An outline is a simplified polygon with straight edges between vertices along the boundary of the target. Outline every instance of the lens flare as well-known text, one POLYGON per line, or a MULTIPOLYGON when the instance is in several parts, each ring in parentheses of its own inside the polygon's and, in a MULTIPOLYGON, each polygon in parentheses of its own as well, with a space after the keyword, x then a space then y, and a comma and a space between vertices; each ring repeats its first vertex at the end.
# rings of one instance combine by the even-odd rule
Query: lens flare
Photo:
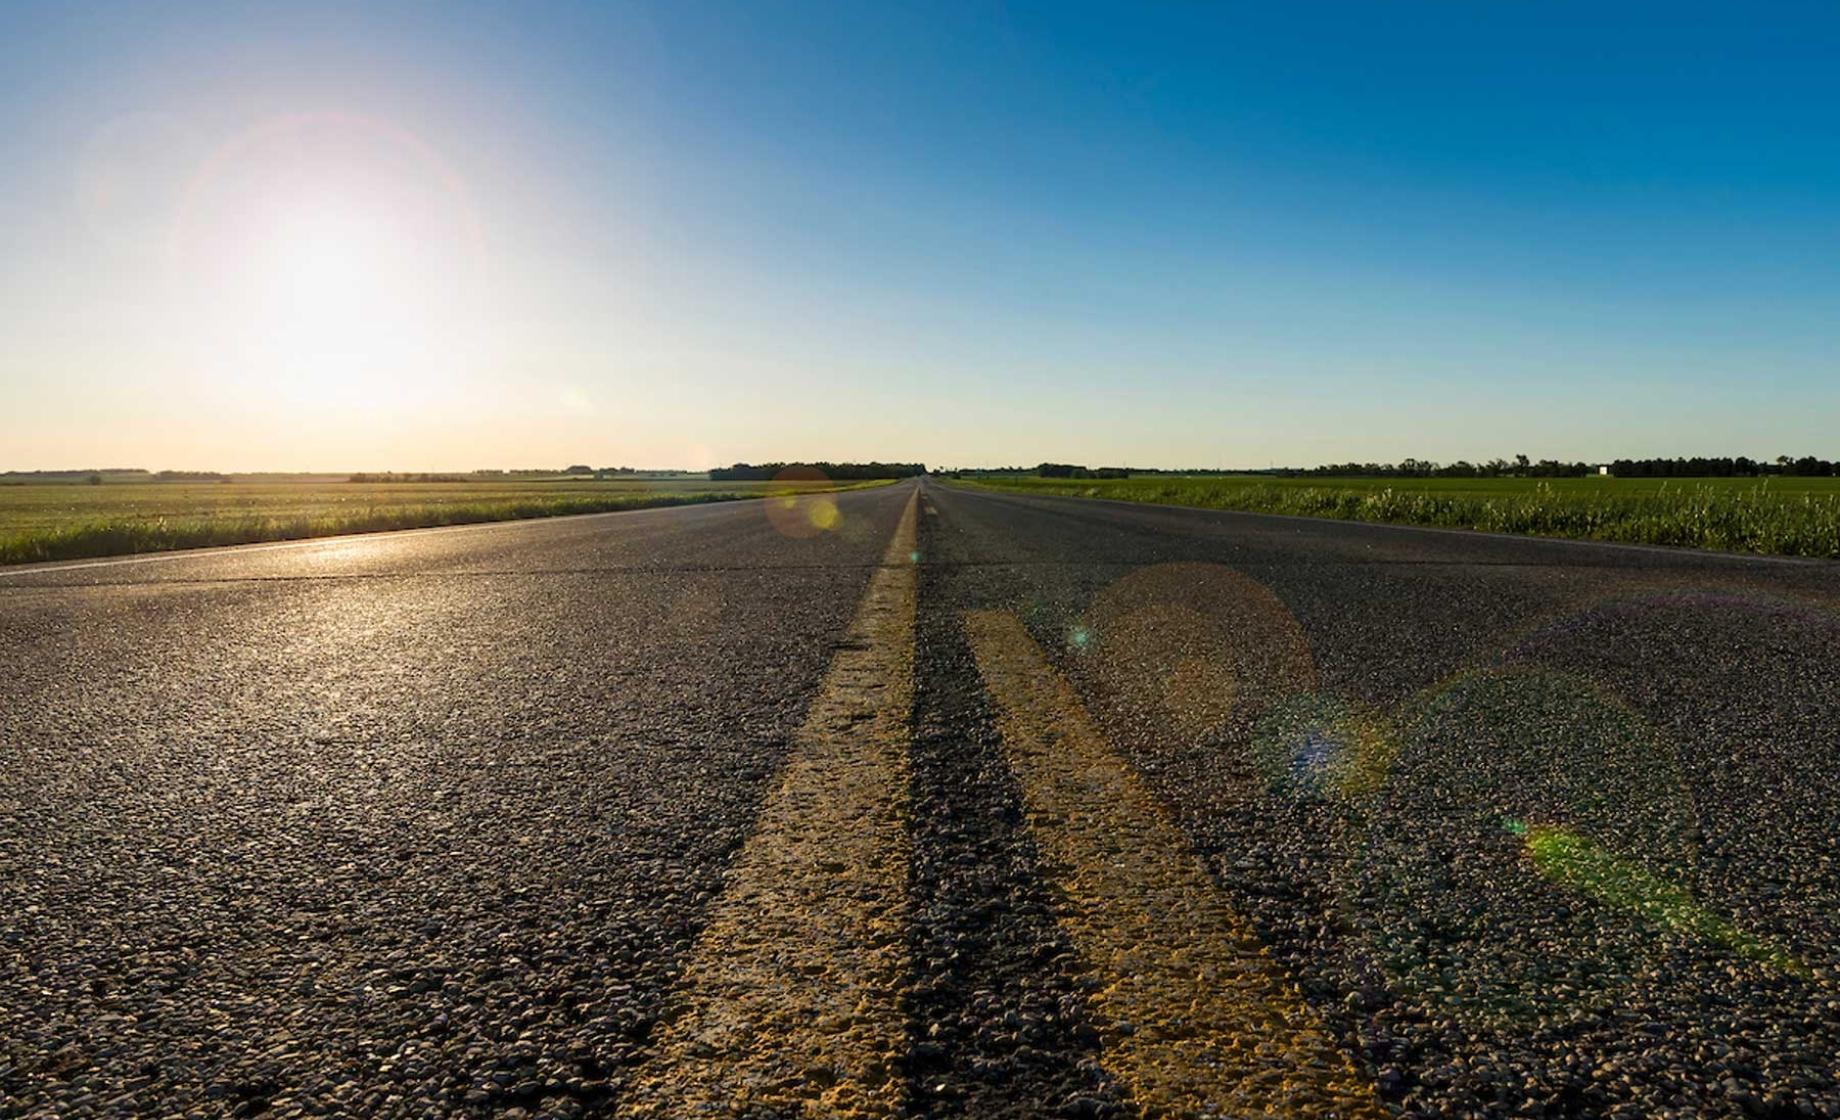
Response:
POLYGON ((1618 857, 1575 830, 1558 826, 1533 824, 1511 819, 1502 825, 1510 833, 1523 838, 1528 856, 1536 869, 1550 880, 1614 908, 1634 914, 1674 933, 1720 944, 1742 956, 1799 978, 1810 978, 1813 972, 1794 954, 1767 939, 1749 933, 1696 902, 1688 891, 1651 873, 1632 861, 1618 857))
POLYGON ((1175 563, 1139 569, 1116 581, 1094 599, 1081 625, 1088 635, 1086 663, 1101 685, 1118 698, 1134 722, 1158 728, 1184 742, 1246 733, 1259 716, 1283 698, 1315 687, 1315 669, 1306 637, 1286 606, 1265 585, 1227 566, 1205 563, 1175 563))
POLYGON ((825 492, 812 493, 813 488, 828 484, 829 480, 821 471, 810 467, 790 467, 778 473, 772 481, 769 497, 763 503, 770 524, 780 535, 793 539, 811 539, 839 529, 845 521, 833 494, 825 492))
POLYGON ((1323 693, 1306 693, 1284 700, 1254 729, 1253 756, 1259 771, 1273 790, 1295 797, 1358 801, 1374 797, 1384 788, 1399 750, 1396 734, 1382 716, 1323 693))
POLYGON ((1605 920, 1600 906, 1544 876, 1529 873, 1520 845, 1499 826, 1502 819, 1558 821, 1598 838, 1600 849, 1658 878, 1689 875, 1697 857, 1695 816, 1673 749, 1643 718, 1614 696, 1575 676, 1530 669, 1465 674, 1433 690, 1408 708, 1400 723, 1405 729, 1390 780, 1372 807, 1345 893, 1351 918, 1363 931, 1373 961, 1396 987, 1478 1029, 1515 1029, 1567 1020, 1606 1004, 1663 950, 1650 931, 1637 923, 1605 920))
POLYGON ((188 177, 206 143, 181 117, 166 113, 132 112, 112 119, 93 135, 81 154, 76 183, 76 207, 90 233, 109 247, 134 252, 149 250, 157 256, 170 232, 171 216, 188 177))
MULTIPOLYGON (((1674 744, 1695 809, 1696 845, 1708 855, 1691 867, 1648 863, 1650 869, 1726 912, 1744 915, 1757 934, 1785 945, 1816 967, 1840 966, 1840 916, 1818 875, 1811 877, 1797 869, 1840 867, 1840 800, 1830 779, 1835 755, 1834 728, 1840 728, 1840 610, 1831 592, 1776 590, 1733 580, 1713 582, 1701 577, 1647 579, 1593 596, 1569 613, 1551 615, 1514 636, 1502 660, 1511 664, 1577 673, 1624 698, 1674 744), (1761 737, 1755 730, 1764 720, 1789 732, 1761 737), (1682 702, 1699 696, 1717 698, 1717 703, 1682 702)), ((1525 819, 1556 821, 1621 850, 1620 839, 1579 818, 1528 814, 1525 819)))
POLYGON ((808 507, 807 516, 813 526, 821 531, 828 531, 837 527, 841 517, 834 499, 825 495, 815 497, 808 507))

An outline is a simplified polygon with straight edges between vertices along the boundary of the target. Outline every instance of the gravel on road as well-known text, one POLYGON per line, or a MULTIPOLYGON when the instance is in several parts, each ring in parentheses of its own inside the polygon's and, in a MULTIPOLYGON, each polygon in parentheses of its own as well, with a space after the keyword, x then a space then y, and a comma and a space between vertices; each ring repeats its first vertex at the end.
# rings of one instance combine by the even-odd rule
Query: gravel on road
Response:
MULTIPOLYGON (((905 768, 885 953, 896 1000, 837 1027, 890 1037, 885 1111, 918 1117, 1138 1117, 1158 1114, 1132 1070, 1121 986, 1176 967, 1107 940, 1130 920, 1160 938, 1172 907, 1231 921, 1324 1048, 1318 1069, 1348 1069, 1396 1117, 1840 1117, 1840 566, 957 490, 927 480, 823 497, 824 508, 746 503, 8 570, 0 588, 0 1116, 603 1116, 644 1110, 638 1084, 687 1069, 671 1042, 722 918, 824 696, 825 680, 862 645, 850 631, 917 490, 905 768), (1088 730, 1024 742, 973 643, 977 617, 1019 636, 1088 730), (1117 890, 1154 899, 1104 925, 1081 861, 1148 860, 1117 890)), ((796 1115, 802 1107, 755 1093, 753 1112, 710 1097, 712 1115, 796 1115)), ((1182 1039, 1199 1062, 1245 1039, 1182 1039)), ((821 1100, 840 1069, 800 1067, 821 1100)), ((783 1060, 804 1042, 751 1039, 783 1060)))

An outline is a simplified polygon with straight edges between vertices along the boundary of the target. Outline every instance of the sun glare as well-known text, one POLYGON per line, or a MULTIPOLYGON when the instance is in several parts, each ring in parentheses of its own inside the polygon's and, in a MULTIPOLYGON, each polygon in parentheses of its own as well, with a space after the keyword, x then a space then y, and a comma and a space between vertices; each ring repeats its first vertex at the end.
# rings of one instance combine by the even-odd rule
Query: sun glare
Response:
POLYGON ((285 358, 348 361, 389 348, 393 333, 413 326, 412 269, 404 268, 401 247, 390 244, 394 232, 348 207, 283 217, 276 225, 270 246, 252 262, 251 274, 262 327, 279 354, 285 358))
POLYGON ((416 139, 367 120, 310 116, 273 123, 230 144, 211 158, 192 186, 174 241, 179 283, 192 293, 225 377, 251 403, 300 408, 388 410, 439 388, 438 354, 456 325, 464 322, 478 272, 478 236, 464 193, 444 163, 416 139))

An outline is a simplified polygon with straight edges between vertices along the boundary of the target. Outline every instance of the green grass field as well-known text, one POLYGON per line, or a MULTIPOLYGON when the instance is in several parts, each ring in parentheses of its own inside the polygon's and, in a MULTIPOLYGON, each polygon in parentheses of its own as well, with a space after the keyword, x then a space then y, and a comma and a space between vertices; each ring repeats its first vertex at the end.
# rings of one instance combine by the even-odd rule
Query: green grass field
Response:
POLYGON ((338 475, 279 479, 254 476, 225 482, 109 482, 99 485, 60 483, 0 483, 0 564, 69 559, 401 529, 759 498, 774 492, 851 489, 879 483, 781 484, 762 482, 711 482, 703 478, 588 480, 525 479, 419 483, 353 483, 338 475))
POLYGON ((1812 557, 1840 558, 1840 478, 1623 479, 1598 477, 1553 479, 1467 479, 1285 478, 1239 475, 1198 476, 1167 475, 1105 480, 1049 479, 1021 476, 989 476, 960 478, 959 484, 1014 492, 1104 498, 1219 509, 1472 529, 1501 532, 1812 557))

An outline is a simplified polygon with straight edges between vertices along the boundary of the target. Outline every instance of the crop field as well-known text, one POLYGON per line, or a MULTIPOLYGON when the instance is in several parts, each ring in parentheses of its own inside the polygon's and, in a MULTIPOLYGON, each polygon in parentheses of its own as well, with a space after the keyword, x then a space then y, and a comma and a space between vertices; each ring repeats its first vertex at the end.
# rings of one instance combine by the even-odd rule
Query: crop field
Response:
POLYGON ((1096 480, 994 475, 962 478, 958 484, 1020 493, 1101 498, 1209 508, 1809 557, 1840 558, 1840 478, 1809 477, 1673 479, 1567 478, 1399 478, 1279 477, 1243 475, 1172 475, 1096 480))
POLYGON ((455 482, 352 482, 341 476, 243 477, 221 482, 0 483, 0 564, 58 560, 357 533, 759 498, 774 494, 845 489, 877 483, 711 482, 705 478, 589 480, 561 479, 471 480, 455 482))

